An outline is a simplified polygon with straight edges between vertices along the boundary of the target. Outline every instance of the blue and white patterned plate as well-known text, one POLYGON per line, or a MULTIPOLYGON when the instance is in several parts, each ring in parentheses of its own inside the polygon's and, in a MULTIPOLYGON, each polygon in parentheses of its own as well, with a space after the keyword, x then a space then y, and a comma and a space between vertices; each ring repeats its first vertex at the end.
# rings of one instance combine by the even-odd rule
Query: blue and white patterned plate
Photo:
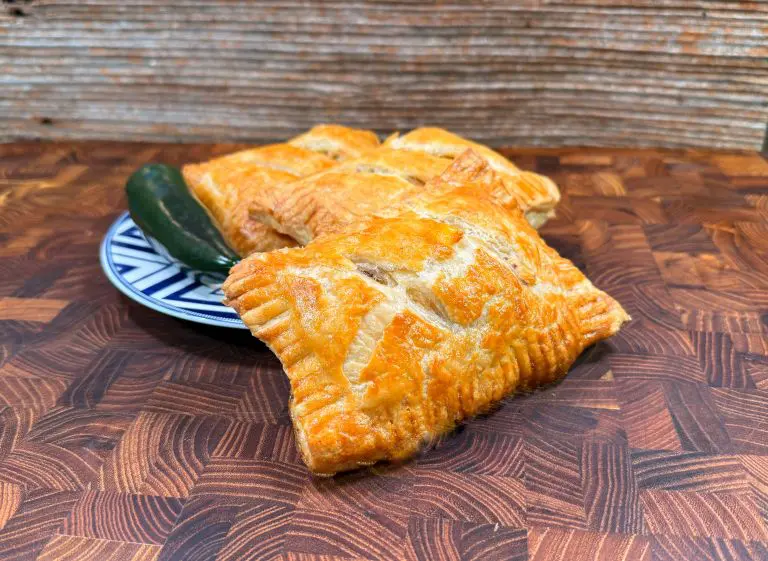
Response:
POLYGON ((217 326, 246 329, 244 325, 234 310, 222 303, 223 294, 220 288, 224 276, 205 273, 188 268, 170 256, 159 242, 145 236, 125 211, 116 221, 107 232, 100 249, 100 259, 103 270, 113 285, 130 298, 159 312, 182 319, 217 326))

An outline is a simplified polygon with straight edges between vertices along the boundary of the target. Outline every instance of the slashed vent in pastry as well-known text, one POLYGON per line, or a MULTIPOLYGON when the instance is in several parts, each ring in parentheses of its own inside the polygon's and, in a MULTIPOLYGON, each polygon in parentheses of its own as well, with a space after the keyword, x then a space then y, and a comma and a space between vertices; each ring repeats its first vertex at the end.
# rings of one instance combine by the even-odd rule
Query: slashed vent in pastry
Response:
POLYGON ((238 152, 203 163, 184 165, 182 172, 191 190, 211 214, 228 244, 242 256, 258 251, 264 251, 296 245, 293 239, 249 218, 247 205, 260 197, 268 197, 281 186, 301 178, 333 167, 337 162, 357 157, 379 145, 377 136, 369 131, 352 129, 336 125, 319 125, 307 132, 286 142, 238 152))
MULTIPOLYGON (((402 137, 391 136, 382 148, 367 153, 361 157, 293 183, 275 192, 273 196, 255 199, 250 206, 250 217, 304 244, 318 236, 336 231, 347 224, 398 203, 416 194, 431 190, 434 186, 429 180, 443 172, 458 155, 470 147, 484 158, 506 184, 504 198, 511 192, 523 210, 529 222, 536 227, 541 226, 553 213, 560 196, 557 186, 549 179, 530 172, 522 172, 506 159, 488 148, 464 139, 441 129, 425 128, 415 130, 402 137)), ((508 198, 496 200, 501 204, 508 204, 508 198)))
POLYGON ((561 257, 543 241, 517 208, 502 208, 488 197, 488 184, 496 175, 483 160, 470 152, 457 160, 438 181, 437 194, 425 193, 380 216, 374 216, 343 232, 321 237, 305 247, 252 255, 234 267, 224 286, 228 304, 235 308, 251 331, 276 353, 289 377, 292 390, 291 411, 300 450, 309 468, 316 473, 329 474, 386 459, 398 459, 412 455, 423 441, 451 428, 456 422, 483 411, 513 391, 560 379, 584 348, 615 333, 628 316, 616 301, 595 287, 571 262, 561 257), (446 192, 446 186, 462 185, 446 192))
POLYGON ((396 149, 428 153, 440 157, 455 158, 470 148, 488 161, 491 167, 498 175, 514 182, 521 207, 531 225, 538 228, 554 215, 556 206, 560 199, 560 193, 555 183, 547 177, 521 170, 500 154, 483 145, 461 137, 443 129, 432 127, 423 127, 412 131, 403 136, 394 134, 385 141, 384 146, 396 149))
POLYGON ((316 237, 332 232, 349 223, 394 205, 409 197, 424 191, 426 182, 444 171, 452 161, 427 154, 385 149, 379 149, 368 153, 359 158, 342 163, 329 170, 292 183, 274 194, 271 198, 263 197, 253 200, 250 207, 250 217, 296 240, 301 244, 306 244, 316 237))

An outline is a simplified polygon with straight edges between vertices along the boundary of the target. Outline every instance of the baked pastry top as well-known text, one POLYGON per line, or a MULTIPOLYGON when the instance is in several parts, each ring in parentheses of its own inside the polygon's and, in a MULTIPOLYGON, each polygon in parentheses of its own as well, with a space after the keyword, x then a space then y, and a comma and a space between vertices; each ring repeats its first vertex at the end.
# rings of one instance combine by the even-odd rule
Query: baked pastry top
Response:
POLYGON ((250 207, 250 215, 253 220, 261 222, 304 245, 318 236, 332 232, 351 222, 368 216, 381 209, 386 208, 423 191, 428 180, 440 174, 450 164, 450 160, 425 154, 379 148, 355 159, 340 164, 328 170, 291 183, 269 197, 262 197, 252 200, 250 207))
POLYGON ((340 161, 358 157, 379 145, 377 136, 369 131, 352 129, 336 125, 319 125, 309 131, 286 142, 237 152, 204 163, 184 165, 181 171, 191 190, 211 215, 228 244, 242 256, 258 251, 265 251, 295 245, 295 240, 277 232, 262 223, 252 220, 248 215, 248 205, 254 200, 262 196, 268 196, 283 185, 304 177, 330 168, 340 161))
POLYGON ((584 348, 615 333, 628 316, 616 301, 593 285, 572 263, 547 246, 514 203, 505 208, 493 202, 488 185, 501 180, 485 160, 470 152, 458 158, 442 176, 430 182, 438 185, 340 233, 323 236, 305 247, 251 255, 233 268, 223 288, 229 305, 235 308, 254 335, 265 342, 280 359, 293 388, 290 408, 300 450, 309 469, 320 474, 329 474, 382 460, 404 458, 414 453, 422 442, 449 429, 458 421, 481 412, 511 392, 561 378, 584 348))
POLYGON ((305 133, 291 139, 287 143, 293 146, 311 151, 319 154, 323 154, 335 161, 343 161, 358 157, 370 150, 378 147, 380 143, 376 134, 368 130, 356 129, 334 124, 322 124, 314 127, 305 133))
MULTIPOLYGON (((429 181, 445 170, 458 155, 470 147, 484 158, 506 184, 505 197, 512 193, 530 222, 537 228, 554 214, 554 208, 560 197, 558 189, 551 180, 533 173, 521 171, 503 157, 489 149, 440 129, 416 129, 403 137, 390 137, 382 147, 320 173, 302 179, 273 192, 272 196, 253 199, 250 206, 250 217, 304 244, 318 236, 333 232, 344 226, 434 187, 429 181)), ((505 198, 496 201, 506 205, 509 199, 505 198)))
POLYGON ((423 152, 442 157, 455 158, 470 148, 488 161, 491 167, 498 175, 514 180, 521 207, 531 225, 538 228, 554 215, 554 209, 560 199, 560 193, 555 183, 549 178, 532 172, 522 171, 502 155, 483 145, 464 138, 443 129, 432 127, 417 128, 403 136, 395 134, 386 139, 384 146, 400 150, 423 152))

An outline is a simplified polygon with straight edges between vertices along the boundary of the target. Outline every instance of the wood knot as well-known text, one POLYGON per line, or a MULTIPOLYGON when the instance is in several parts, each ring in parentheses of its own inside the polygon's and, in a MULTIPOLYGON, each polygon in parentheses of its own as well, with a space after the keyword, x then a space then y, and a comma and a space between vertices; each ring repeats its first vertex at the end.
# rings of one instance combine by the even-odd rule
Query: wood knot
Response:
POLYGON ((2 0, 3 4, 10 6, 7 13, 12 17, 21 18, 26 17, 30 14, 23 9, 18 5, 30 5, 32 2, 32 0, 2 0))

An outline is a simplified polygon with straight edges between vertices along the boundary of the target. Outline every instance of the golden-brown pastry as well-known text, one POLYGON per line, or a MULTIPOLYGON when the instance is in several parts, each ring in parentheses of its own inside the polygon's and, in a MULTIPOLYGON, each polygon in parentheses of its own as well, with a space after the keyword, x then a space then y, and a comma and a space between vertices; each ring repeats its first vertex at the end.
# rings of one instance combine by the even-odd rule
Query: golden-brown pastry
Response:
MULTIPOLYGON (((416 129, 403 137, 390 137, 383 147, 321 173, 310 176, 286 186, 269 197, 261 197, 251 200, 250 216, 304 245, 317 236, 336 231, 343 226, 433 187, 428 181, 444 171, 459 154, 470 147, 487 160, 507 186, 503 193, 505 197, 513 192, 530 223, 537 227, 544 223, 553 213, 560 196, 557 188, 551 180, 533 173, 521 171, 503 157, 489 149, 439 129, 416 129)), ((502 204, 509 202, 505 199, 496 201, 502 204)))
POLYGON ((340 164, 328 170, 294 182, 277 192, 271 197, 261 197, 252 201, 250 207, 250 215, 253 220, 264 223, 275 230, 296 240, 303 245, 320 235, 335 231, 340 227, 358 219, 366 217, 381 209, 389 207, 407 198, 423 191, 428 180, 440 174, 450 164, 450 160, 429 155, 388 149, 377 149, 357 158, 340 164))
POLYGON ((489 200, 488 185, 496 176, 484 160, 470 153, 459 158, 437 181, 436 194, 424 193, 342 232, 322 237, 306 246, 250 256, 233 268, 224 286, 228 304, 234 307, 250 330, 277 354, 290 380, 292 392, 290 408, 301 453, 312 472, 329 474, 382 460, 408 457, 425 440, 443 432, 462 419, 480 413, 511 392, 559 379, 585 347, 615 333, 628 316, 616 301, 593 285, 572 263, 547 246, 517 208, 505 209, 489 200))
POLYGON ((182 172, 191 190, 209 212, 227 242, 235 251, 244 256, 256 251, 265 251, 295 245, 293 239, 249 218, 248 207, 252 201, 262 197, 268 197, 282 185, 332 167, 336 162, 358 157, 379 145, 377 136, 369 131, 352 129, 336 125, 319 125, 307 132, 284 143, 265 146, 238 152, 203 163, 184 165, 182 172))
POLYGON ((560 193, 555 183, 550 179, 532 172, 522 171, 500 154, 483 145, 461 137, 446 130, 434 127, 422 127, 402 136, 394 134, 385 141, 384 146, 400 150, 423 152, 442 157, 455 158, 470 148, 486 159, 499 176, 508 178, 515 183, 520 205, 529 223, 537 229, 554 215, 555 207, 560 199, 560 193))

